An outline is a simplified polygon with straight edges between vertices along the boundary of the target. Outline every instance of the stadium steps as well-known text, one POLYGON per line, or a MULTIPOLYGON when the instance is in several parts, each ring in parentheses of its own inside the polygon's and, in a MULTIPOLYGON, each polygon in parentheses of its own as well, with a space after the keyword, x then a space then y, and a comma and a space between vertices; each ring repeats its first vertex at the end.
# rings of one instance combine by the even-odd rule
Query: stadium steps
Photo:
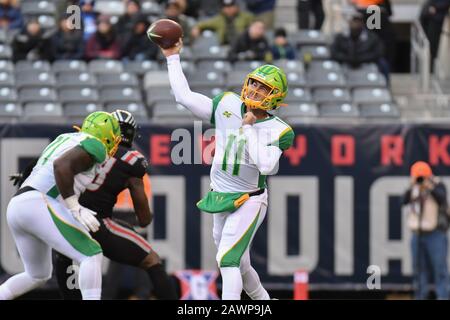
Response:
POLYGON ((447 99, 442 99, 442 94, 443 90, 436 79, 432 77, 431 82, 430 91, 426 93, 421 92, 419 79, 417 75, 405 74, 391 74, 391 91, 397 104, 400 108, 403 119, 438 120, 450 117, 450 106, 447 99))

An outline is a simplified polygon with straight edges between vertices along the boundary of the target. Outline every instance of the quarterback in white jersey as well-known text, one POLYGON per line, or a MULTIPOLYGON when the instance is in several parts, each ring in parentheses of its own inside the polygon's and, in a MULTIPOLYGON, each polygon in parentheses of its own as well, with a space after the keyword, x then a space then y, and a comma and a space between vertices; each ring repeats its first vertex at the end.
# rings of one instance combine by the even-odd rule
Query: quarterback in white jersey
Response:
POLYGON ((79 283, 83 299, 100 299, 101 291, 101 272, 102 250, 99 244, 90 236, 89 231, 96 232, 100 224, 95 217, 96 213, 78 204, 78 197, 93 180, 102 163, 110 156, 114 154, 120 142, 120 128, 118 122, 111 114, 104 112, 94 112, 85 119, 80 132, 63 134, 59 136, 45 148, 33 170, 9 203, 7 210, 7 220, 24 266, 25 272, 13 276, 0 286, 0 300, 13 299, 45 283, 52 276, 52 261, 51 250, 55 249, 80 264, 79 283))
POLYGON ((216 147, 210 175, 211 181, 211 191, 196 204, 200 210, 214 214, 213 237, 218 250, 216 258, 223 280, 222 299, 240 299, 243 288, 251 299, 269 299, 268 293, 262 286, 258 275, 250 263, 249 249, 254 235, 265 217, 267 206, 266 176, 276 173, 281 153, 292 145, 294 137, 293 129, 279 118, 267 112, 279 108, 287 94, 287 81, 284 72, 276 66, 266 65, 259 67, 247 76, 240 96, 231 92, 226 92, 211 99, 201 94, 191 91, 182 70, 179 54, 182 44, 181 38, 175 47, 161 50, 167 59, 170 84, 177 102, 191 111, 195 116, 214 125, 216 129, 216 147))

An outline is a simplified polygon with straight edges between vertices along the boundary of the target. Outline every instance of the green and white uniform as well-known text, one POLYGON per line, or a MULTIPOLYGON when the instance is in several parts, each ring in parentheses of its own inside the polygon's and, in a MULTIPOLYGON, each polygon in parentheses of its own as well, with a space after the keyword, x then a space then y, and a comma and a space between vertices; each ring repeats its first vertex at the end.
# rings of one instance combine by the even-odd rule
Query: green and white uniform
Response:
MULTIPOLYGON (((59 193, 57 189, 53 169, 54 161, 67 151, 77 146, 83 149, 99 164, 105 161, 107 157, 107 152, 105 146, 97 139, 83 132, 71 133, 62 134, 46 147, 29 177, 25 181, 22 186, 30 186, 37 190, 54 198, 58 197, 59 193)), ((87 171, 77 174, 74 178, 74 193, 79 196, 94 179, 100 166, 95 165, 87 171)))
POLYGON ((238 95, 228 92, 219 95, 212 99, 191 91, 182 70, 178 54, 167 57, 170 83, 177 102, 189 109, 195 116, 214 125, 216 129, 216 147, 210 175, 212 192, 198 203, 198 207, 205 211, 214 213, 213 237, 218 250, 216 259, 221 271, 223 279, 237 279, 224 281, 223 299, 240 299, 240 290, 228 289, 236 280, 238 284, 242 275, 243 289, 254 299, 268 299, 268 294, 262 287, 257 274, 250 264, 249 247, 255 233, 264 219, 267 208, 267 191, 248 198, 243 204, 238 201, 247 194, 266 188, 266 175, 276 174, 279 159, 283 151, 292 145, 294 137, 293 129, 279 118, 274 116, 259 120, 253 125, 242 126, 243 117, 246 110, 245 106, 238 95), (234 272, 238 267, 241 275, 230 276, 225 274, 230 268, 234 272), (239 293, 224 293, 234 291, 239 293))
POLYGON ((101 274, 100 270, 102 255, 102 249, 85 228, 76 220, 65 206, 57 189, 53 169, 54 161, 67 151, 77 146, 83 148, 97 163, 87 171, 76 175, 75 178, 74 189, 77 194, 83 192, 85 188, 95 177, 99 164, 107 158, 106 148, 99 140, 84 133, 80 132, 60 135, 44 150, 30 176, 24 182, 20 188, 31 187, 35 190, 24 192, 12 198, 7 209, 7 220, 11 230, 26 271, 12 277, 0 287, 0 300, 14 298, 42 284, 52 276, 52 261, 51 250, 54 249, 80 264, 80 276, 83 275, 80 285, 83 289, 83 299, 98 299, 101 286, 101 274))

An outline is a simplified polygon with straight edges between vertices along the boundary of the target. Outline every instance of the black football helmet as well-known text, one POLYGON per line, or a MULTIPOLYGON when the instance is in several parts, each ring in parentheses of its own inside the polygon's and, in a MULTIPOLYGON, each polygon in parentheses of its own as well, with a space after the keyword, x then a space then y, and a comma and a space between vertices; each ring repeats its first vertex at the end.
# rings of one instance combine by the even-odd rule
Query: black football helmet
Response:
POLYGON ((120 144, 130 148, 135 138, 137 130, 137 124, 133 116, 130 112, 123 110, 118 109, 111 114, 118 120, 120 126, 122 139, 120 144))

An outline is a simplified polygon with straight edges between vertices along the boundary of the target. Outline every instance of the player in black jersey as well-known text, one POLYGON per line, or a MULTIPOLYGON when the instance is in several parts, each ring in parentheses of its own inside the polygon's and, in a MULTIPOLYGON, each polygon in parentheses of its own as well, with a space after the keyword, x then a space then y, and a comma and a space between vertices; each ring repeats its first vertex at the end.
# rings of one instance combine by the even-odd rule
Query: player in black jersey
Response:
MULTIPOLYGON (((143 177, 147 171, 147 162, 144 156, 131 147, 136 134, 137 125, 133 116, 128 111, 116 110, 113 114, 119 122, 121 128, 122 140, 118 150, 115 155, 103 164, 103 169, 79 199, 80 204, 96 212, 100 225, 99 231, 92 233, 93 238, 99 242, 103 250, 103 255, 114 261, 142 268, 147 272, 153 284, 155 296, 159 299, 177 299, 177 295, 167 274, 164 270, 159 257, 152 249, 147 241, 132 229, 120 222, 112 219, 113 208, 117 200, 117 196, 125 189, 129 189, 138 221, 141 227, 147 226, 152 220, 152 215, 144 189, 143 177)), ((80 291, 67 288, 67 280, 70 275, 67 273, 68 267, 72 265, 72 261, 59 253, 55 253, 54 262, 59 288, 64 299, 81 299, 80 291)))

